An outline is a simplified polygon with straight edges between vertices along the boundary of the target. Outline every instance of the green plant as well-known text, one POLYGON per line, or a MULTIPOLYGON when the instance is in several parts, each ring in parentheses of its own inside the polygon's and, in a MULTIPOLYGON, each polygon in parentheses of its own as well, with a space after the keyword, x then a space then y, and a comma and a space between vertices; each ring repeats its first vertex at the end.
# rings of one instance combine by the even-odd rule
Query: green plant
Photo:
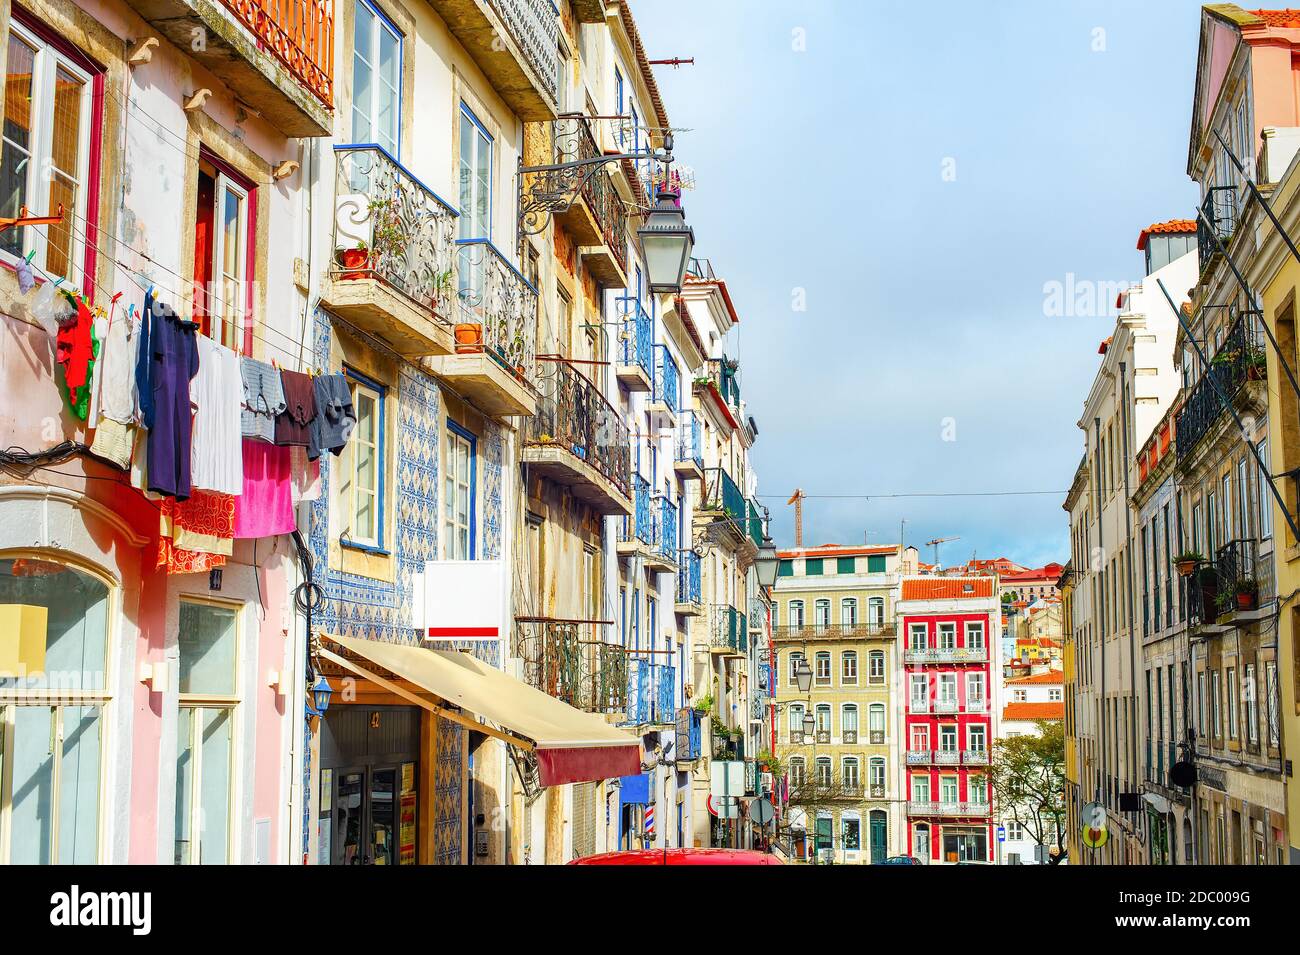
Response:
POLYGON ((1199 563, 1204 560, 1203 556, 1198 552, 1194 551, 1187 551, 1177 554, 1173 559, 1173 563, 1178 564, 1188 562, 1199 563))
POLYGON ((372 221, 372 247, 375 257, 379 258, 400 252, 405 242, 405 234, 397 210, 396 200, 392 198, 382 199, 371 199, 368 205, 372 221))
POLYGON ((714 698, 710 693, 692 702, 693 707, 697 712, 702 714, 711 712, 714 704, 714 698))
POLYGON ((758 755, 756 759, 757 763, 761 767, 766 767, 766 771, 772 773, 774 777, 778 777, 782 775, 782 766, 779 758, 764 748, 758 755))
POLYGON ((1258 582, 1253 578, 1249 577, 1245 577, 1238 580, 1235 585, 1235 594, 1248 594, 1253 596, 1258 594, 1258 582))

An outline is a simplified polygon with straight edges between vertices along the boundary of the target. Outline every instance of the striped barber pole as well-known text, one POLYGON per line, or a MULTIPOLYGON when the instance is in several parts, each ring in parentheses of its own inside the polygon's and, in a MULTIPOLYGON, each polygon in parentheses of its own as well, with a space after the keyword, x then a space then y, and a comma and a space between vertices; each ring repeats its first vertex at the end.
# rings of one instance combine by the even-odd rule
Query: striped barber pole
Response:
POLYGON ((652 836, 655 831, 655 809, 653 804, 647 804, 644 810, 643 823, 643 830, 646 836, 652 836))

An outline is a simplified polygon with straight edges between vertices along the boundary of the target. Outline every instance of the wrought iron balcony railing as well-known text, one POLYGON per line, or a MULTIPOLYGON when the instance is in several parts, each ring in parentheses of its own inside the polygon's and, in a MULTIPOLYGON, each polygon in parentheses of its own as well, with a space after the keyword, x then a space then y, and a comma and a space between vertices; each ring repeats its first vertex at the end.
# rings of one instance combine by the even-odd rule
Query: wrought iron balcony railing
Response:
POLYGON ((700 509, 706 511, 722 511, 735 522, 737 529, 744 530, 748 515, 748 503, 730 475, 723 468, 710 468, 705 471, 703 491, 700 501, 700 509))
POLYGON ((747 503, 748 514, 746 524, 747 535, 756 547, 761 547, 763 540, 763 522, 762 513, 758 505, 754 500, 750 499, 747 503))
POLYGON ((989 804, 985 803, 977 803, 953 801, 908 800, 907 805, 907 814, 914 816, 939 816, 975 818, 985 817, 990 814, 989 804))
POLYGON ((559 19, 556 9, 548 0, 488 0, 532 69, 537 82, 541 84, 553 104, 557 100, 559 19))
POLYGON ((655 540, 656 532, 655 522, 652 517, 652 501, 649 480, 640 474, 633 474, 632 481, 634 511, 632 515, 623 519, 620 539, 625 542, 638 541, 647 546, 651 546, 655 540))
POLYGON ((655 499, 656 538, 652 545, 657 555, 666 562, 676 563, 678 556, 678 506, 666 496, 662 495, 655 499))
POLYGON ((703 378, 695 379, 700 383, 711 384, 725 403, 734 411, 738 412, 741 403, 738 362, 724 356, 719 359, 709 359, 706 363, 703 378))
POLYGON ((1266 362, 1257 310, 1242 312, 1200 379, 1192 388, 1177 414, 1175 430, 1177 459, 1181 462, 1191 454, 1204 435, 1211 430, 1225 411, 1223 399, 1232 401, 1248 380, 1263 380, 1266 376, 1266 362))
POLYGON ((989 758, 987 750, 979 749, 981 750, 964 750, 962 753, 962 763, 966 765, 988 765, 989 758))
MULTIPOLYGON (((377 144, 337 145, 335 149, 336 166, 334 246, 341 260, 350 250, 357 261, 353 267, 335 266, 334 275, 342 279, 373 278, 383 282, 446 323, 455 314, 457 299, 455 231, 458 213, 377 144)), ((532 295, 534 316, 536 292, 532 295)))
POLYGON ((1238 210, 1236 187, 1230 186, 1215 186, 1208 189, 1200 210, 1210 225, 1198 218, 1197 231, 1199 267, 1202 272, 1219 249, 1219 241, 1226 246, 1235 230, 1238 210))
POLYGON ((988 649, 984 647, 930 648, 915 648, 909 647, 904 649, 904 662, 925 664, 930 663, 941 663, 988 662, 988 649))
POLYGON ((633 724, 671 723, 677 720, 676 698, 677 671, 675 666, 657 664, 646 658, 635 656, 635 651, 628 651, 631 655, 628 664, 627 721, 633 724))
POLYGON ((654 360, 652 343, 653 323, 639 300, 633 296, 618 298, 622 327, 622 340, 620 344, 620 364, 640 367, 648 378, 652 378, 654 371, 654 360))
POLYGON ((905 755, 905 762, 909 765, 929 765, 932 761, 932 751, 927 749, 919 750, 912 750, 908 749, 905 755))
POLYGON ((656 343, 653 347, 654 353, 654 378, 652 394, 652 401, 666 405, 669 411, 676 413, 679 406, 679 385, 680 375, 676 362, 666 345, 656 343))
POLYGON ((692 463, 702 471, 704 466, 702 444, 702 430, 699 416, 693 411, 682 411, 677 424, 676 451, 676 461, 692 463))
POLYGON ((933 762, 937 765, 956 765, 960 763, 961 755, 960 751, 954 750, 939 749, 933 752, 933 762))
POLYGON ((460 321, 481 325, 484 349, 509 371, 531 386, 535 379, 537 291, 491 242, 485 239, 458 240, 458 289, 461 306, 460 321))
POLYGON ((690 706, 678 710, 675 749, 675 756, 678 761, 689 761, 699 758, 702 754, 703 732, 702 728, 703 714, 690 706))
MULTIPOLYGON (((557 203, 568 199, 579 200, 586 206, 599 234, 599 241, 608 247, 623 272, 627 270, 628 217, 608 170, 598 163, 528 173, 524 184, 526 205, 557 203)), ((581 115, 568 114, 538 124, 551 141, 551 162, 556 166, 594 159, 602 155, 590 118, 581 115)), ((588 220, 581 219, 575 236, 581 245, 592 244, 597 236, 588 220)), ((575 223, 564 212, 564 220, 571 229, 575 223)))
POLYGON ((1272 601, 1276 592, 1272 559, 1259 555, 1259 543, 1252 539, 1237 539, 1228 542, 1218 549, 1212 562, 1201 565, 1189 580, 1191 616, 1204 623, 1212 623, 1221 617, 1240 610, 1256 610, 1272 601))
POLYGON ((511 654, 523 660, 525 681, 530 685, 581 710, 596 713, 614 713, 624 710, 628 685, 628 653, 622 646, 598 640, 600 625, 558 621, 524 620, 517 623, 511 654))
POLYGON ((569 364, 558 362, 549 367, 546 380, 539 382, 539 399, 536 414, 523 422, 523 441, 524 445, 558 446, 599 472, 625 496, 631 497, 631 447, 627 425, 594 384, 569 364))
POLYGON ((808 623, 796 625, 783 625, 772 628, 774 640, 796 642, 813 639, 826 639, 885 638, 892 637, 895 632, 895 626, 893 622, 879 623, 830 623, 826 624, 808 623))
POLYGON ((701 557, 691 549, 681 549, 678 555, 678 564, 676 602, 680 604, 699 604, 702 599, 701 557))
POLYGON ((712 646, 726 648, 741 653, 748 653, 748 634, 746 622, 746 615, 730 605, 717 605, 713 606, 712 646))

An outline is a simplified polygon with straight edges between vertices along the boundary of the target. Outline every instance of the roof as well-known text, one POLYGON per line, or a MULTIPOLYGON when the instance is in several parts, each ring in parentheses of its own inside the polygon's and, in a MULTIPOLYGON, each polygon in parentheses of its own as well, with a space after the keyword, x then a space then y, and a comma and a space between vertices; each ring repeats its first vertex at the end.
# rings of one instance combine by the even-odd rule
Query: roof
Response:
POLYGON ((655 111, 659 126, 666 130, 670 125, 659 90, 636 24, 627 3, 623 1, 620 5, 620 16, 650 96, 651 104, 655 111))
POLYGON ((725 306, 733 325, 738 325, 741 321, 735 308, 725 281, 716 277, 706 278, 691 275, 688 271, 682 283, 688 285, 713 286, 719 290, 725 306))
POLYGON ((1300 10, 1286 8, 1275 10, 1255 10, 1247 12, 1261 19, 1270 27, 1285 28, 1300 28, 1300 10))
POLYGON ((778 557, 788 559, 801 558, 865 556, 896 553, 899 548, 895 545, 883 545, 863 546, 831 544, 823 544, 810 547, 783 549, 778 551, 778 557))
POLYGON ((1136 248, 1140 250, 1145 250, 1147 238, 1151 235, 1176 234, 1195 234, 1197 230, 1197 224, 1195 220, 1183 219, 1174 219, 1150 225, 1140 233, 1136 248))
POLYGON ((1048 703, 1020 702, 1007 703, 1004 707, 1002 717, 1003 721, 1064 720, 1064 701, 1048 703))
POLYGON ((921 577, 919 578, 906 578, 902 581, 901 600, 968 599, 989 598, 994 596, 994 577, 921 577))
POLYGON ((1011 679, 1004 681, 1009 685, 1046 685, 1063 684, 1063 671, 1049 670, 1049 671, 1011 679))

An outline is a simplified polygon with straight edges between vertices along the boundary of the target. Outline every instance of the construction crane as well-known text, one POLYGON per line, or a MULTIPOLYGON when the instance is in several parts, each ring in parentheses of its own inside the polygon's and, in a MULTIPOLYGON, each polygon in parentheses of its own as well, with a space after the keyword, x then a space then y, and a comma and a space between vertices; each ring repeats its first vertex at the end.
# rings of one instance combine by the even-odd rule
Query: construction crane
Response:
POLYGON ((795 505, 795 547, 802 547, 803 543, 802 532, 802 502, 805 496, 802 489, 797 488, 787 503, 795 505))
POLYGON ((933 564, 936 570, 938 569, 939 560, 938 559, 938 553, 939 545, 943 543, 960 540, 960 537, 952 536, 954 537, 945 537, 933 539, 926 542, 926 546, 931 546, 933 550, 933 564))

